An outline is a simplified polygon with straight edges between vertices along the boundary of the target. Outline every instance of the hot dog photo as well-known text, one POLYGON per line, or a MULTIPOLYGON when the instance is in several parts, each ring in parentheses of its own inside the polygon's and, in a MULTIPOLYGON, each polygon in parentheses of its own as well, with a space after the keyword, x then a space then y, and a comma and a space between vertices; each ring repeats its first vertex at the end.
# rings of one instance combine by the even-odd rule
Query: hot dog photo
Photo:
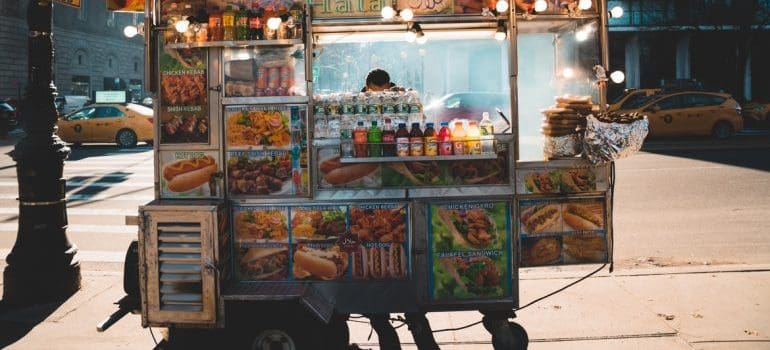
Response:
POLYGON ((407 256, 405 247, 400 244, 373 244, 375 245, 362 246, 351 254, 351 272, 354 279, 364 279, 368 280, 377 279, 401 279, 407 277, 407 256))
POLYGON ((545 202, 538 202, 524 204, 520 208, 520 223, 521 225, 520 232, 528 234, 539 234, 555 232, 561 232, 563 227, 561 217, 561 204, 557 203, 545 202))
POLYGON ((205 198, 218 197, 219 184, 215 176, 219 170, 218 153, 210 151, 161 151, 161 193, 164 198, 205 198))
POLYGON ((323 149, 319 150, 318 172, 321 179, 319 186, 322 188, 378 188, 382 186, 381 167, 379 163, 342 163, 339 155, 339 151, 336 147, 329 149, 323 149))
POLYGON ((302 280, 335 280, 343 278, 346 273, 348 265, 348 254, 341 251, 338 245, 304 244, 298 244, 294 250, 293 257, 293 275, 295 279, 302 280))

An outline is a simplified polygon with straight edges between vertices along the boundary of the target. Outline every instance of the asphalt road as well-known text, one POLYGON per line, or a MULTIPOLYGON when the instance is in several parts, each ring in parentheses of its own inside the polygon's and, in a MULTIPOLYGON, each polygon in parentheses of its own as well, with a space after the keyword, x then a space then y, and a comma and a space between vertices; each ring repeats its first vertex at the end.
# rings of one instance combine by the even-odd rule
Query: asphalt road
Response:
MULTIPOLYGON (((614 206, 615 260, 622 267, 730 263, 770 263, 770 140, 763 138, 738 138, 730 143, 664 141, 649 144, 648 151, 617 162, 616 193, 614 206)), ((125 225, 125 215, 136 215, 138 206, 153 200, 153 159, 151 147, 142 147, 121 151, 112 146, 87 146, 74 150, 66 164, 69 227, 68 236, 79 246, 81 259, 86 269, 119 269, 128 243, 136 236, 136 227, 125 225)), ((17 196, 18 190, 14 163, 7 154, 13 147, 15 139, 0 140, 0 266, 15 240, 18 210, 17 196)))

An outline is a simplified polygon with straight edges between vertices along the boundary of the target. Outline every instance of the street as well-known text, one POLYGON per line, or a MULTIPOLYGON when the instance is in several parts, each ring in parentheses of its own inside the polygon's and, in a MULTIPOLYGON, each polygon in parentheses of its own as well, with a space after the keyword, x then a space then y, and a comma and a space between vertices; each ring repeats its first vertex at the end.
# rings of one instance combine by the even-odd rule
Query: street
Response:
MULTIPOLYGON (((616 273, 600 275, 518 313, 520 323, 529 331, 533 349, 617 348, 630 339, 642 339, 633 344, 647 348, 687 349, 724 349, 726 339, 747 349, 764 349, 770 341, 766 321, 766 313, 770 249, 770 145, 766 137, 735 140, 741 147, 676 147, 663 142, 649 144, 645 152, 617 162, 614 222, 616 273), (720 323, 720 314, 733 313, 731 306, 744 312, 728 327, 720 323), (730 307, 719 303, 719 299, 732 294, 730 307), (669 299, 677 307, 667 308, 662 302, 669 299), (733 285, 750 286, 737 292, 733 285), (604 310, 593 317, 583 317, 604 310)), ((109 349, 120 344, 129 348, 152 348, 152 340, 135 315, 128 317, 104 334, 94 333, 93 326, 113 310, 110 304, 121 296, 122 262, 128 243, 136 237, 137 226, 125 225, 125 216, 137 215, 137 207, 153 199, 153 155, 150 147, 121 150, 111 145, 87 146, 74 149, 64 168, 67 179, 69 238, 78 245, 84 272, 84 289, 55 310, 29 322, 32 329, 23 329, 12 339, 10 348, 34 349, 43 337, 63 338, 62 349, 103 348, 96 344, 86 347, 78 334, 110 343, 109 349), (61 323, 78 325, 71 331, 61 323)), ((0 269, 15 240, 18 210, 15 165, 7 154, 13 147, 14 139, 2 140, 0 170, 0 269)), ((521 305, 564 285, 595 268, 587 267, 523 269, 521 273, 521 305)), ((444 349, 489 349, 489 336, 480 325, 461 331, 435 334, 444 349)), ((440 313, 430 318, 434 329, 462 326, 480 320, 477 312, 440 313)), ((351 323, 351 340, 367 348, 376 347, 376 335, 369 340, 369 324, 351 323)), ((10 314, 0 317, 0 326, 10 324, 28 316, 10 314)), ((405 327, 398 330, 403 342, 412 341, 405 327)))

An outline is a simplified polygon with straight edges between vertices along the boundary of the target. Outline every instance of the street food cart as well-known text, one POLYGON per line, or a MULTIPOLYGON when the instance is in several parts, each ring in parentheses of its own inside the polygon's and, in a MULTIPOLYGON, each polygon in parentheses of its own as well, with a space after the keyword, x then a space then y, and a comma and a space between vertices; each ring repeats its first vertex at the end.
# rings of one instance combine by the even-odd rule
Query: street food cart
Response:
POLYGON ((525 348, 527 332, 509 320, 519 305, 518 268, 574 264, 603 264, 612 260, 612 162, 590 161, 580 154, 589 114, 599 115, 605 103, 607 56, 607 10, 605 1, 411 1, 320 1, 309 4, 280 0, 254 1, 243 10, 230 12, 223 0, 147 1, 145 11, 149 82, 155 92, 155 200, 139 209, 138 251, 129 252, 127 282, 138 272, 138 284, 125 290, 140 293, 142 325, 175 328, 224 328, 250 321, 248 344, 254 349, 319 347, 319 339, 348 339, 344 321, 349 314, 420 313, 479 309, 493 337, 509 337, 525 348), (387 70, 398 91, 361 92, 367 72, 375 67, 387 70), (385 138, 384 124, 413 126, 406 141, 385 138), (454 137, 442 138, 441 122, 448 122, 454 137), (238 318, 250 313, 271 314, 269 318, 238 318), (309 323, 321 332, 306 332, 309 323), (485 123, 479 135, 476 122, 485 123))

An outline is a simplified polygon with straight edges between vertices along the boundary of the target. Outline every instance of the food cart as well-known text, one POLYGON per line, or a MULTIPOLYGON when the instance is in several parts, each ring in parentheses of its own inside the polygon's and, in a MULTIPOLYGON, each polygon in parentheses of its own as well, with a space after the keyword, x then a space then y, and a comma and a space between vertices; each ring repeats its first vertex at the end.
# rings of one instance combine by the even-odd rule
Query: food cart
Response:
MULTIPOLYGON (((139 209, 139 240, 127 259, 127 291, 139 300, 143 326, 178 328, 230 328, 250 321, 246 344, 254 349, 319 347, 320 341, 347 343, 346 315, 420 314, 456 310, 480 310, 497 348, 526 347, 526 332, 510 320, 519 304, 518 268, 574 264, 601 264, 611 261, 612 231, 612 178, 610 162, 590 162, 579 154, 587 114, 597 114, 605 103, 607 56, 607 10, 605 1, 425 1, 321 1, 310 4, 260 0, 262 26, 247 40, 210 40, 217 24, 200 16, 227 9, 224 0, 147 1, 145 10, 149 81, 155 89, 155 200, 139 209), (441 140, 409 139, 405 147, 422 153, 392 154, 387 141, 352 138, 360 120, 366 128, 373 122, 416 123, 422 133, 430 122, 438 132, 442 120, 468 132, 468 138, 449 140, 449 153, 424 153, 428 147, 443 147, 441 140), (368 70, 382 66, 405 92, 359 92, 368 70), (494 133, 482 135, 483 151, 459 151, 475 137, 471 121, 480 121, 485 112, 494 126, 494 133), (275 315, 268 321, 243 316, 252 313, 275 315)), ((236 24, 246 20, 234 10, 236 24)))

